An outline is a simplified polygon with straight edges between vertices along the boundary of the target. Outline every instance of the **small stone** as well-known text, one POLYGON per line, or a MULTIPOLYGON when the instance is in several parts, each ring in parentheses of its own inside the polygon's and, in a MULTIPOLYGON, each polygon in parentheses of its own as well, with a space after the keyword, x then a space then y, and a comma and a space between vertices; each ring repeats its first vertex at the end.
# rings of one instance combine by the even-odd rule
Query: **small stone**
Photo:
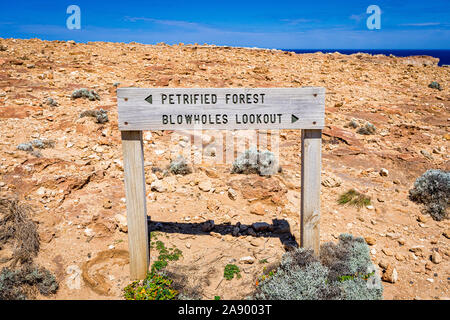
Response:
POLYGON ((414 253, 422 253, 424 246, 420 245, 412 247, 408 250, 414 253))
POLYGON ((210 232, 210 236, 211 235, 214 237, 221 239, 222 237, 223 236, 219 233, 214 232, 210 232))
POLYGON ((201 182, 198 185, 200 190, 205 191, 203 192, 207 192, 211 190, 212 186, 212 184, 210 180, 205 180, 201 182))
POLYGON ((433 266, 432 262, 431 261, 427 261, 425 265, 425 269, 429 271, 431 271, 433 266))
POLYGON ((36 192, 37 195, 42 196, 46 194, 46 189, 44 187, 40 187, 36 192))
POLYGON ((228 191, 228 195, 231 200, 236 200, 237 198, 237 193, 233 188, 229 188, 228 191))
POLYGON ((433 263, 438 264, 442 262, 442 257, 437 251, 433 251, 432 256, 431 254, 431 259, 433 263))
POLYGON ((111 200, 107 199, 109 200, 105 200, 103 204, 103 208, 107 209, 111 209, 112 208, 112 204, 111 200))
POLYGON ((380 260, 378 264, 380 267, 380 268, 385 269, 387 269, 389 265, 389 263, 385 260, 380 260))
POLYGON ((434 159, 433 158, 431 154, 427 151, 425 150, 421 150, 420 153, 426 158, 430 160, 434 159))
POLYGON ((382 167, 379 173, 381 176, 387 177, 389 175, 389 171, 387 169, 383 168, 382 167))
POLYGON ((241 257, 239 261, 244 264, 253 264, 255 262, 255 258, 251 256, 247 256, 245 257, 241 257))
POLYGON ((327 176, 329 177, 325 177, 321 183, 324 187, 333 188, 338 187, 342 184, 342 180, 340 178, 332 176, 327 176))
POLYGON ((231 218, 228 214, 224 214, 226 215, 223 215, 222 219, 222 223, 226 225, 230 225, 231 223, 231 218))
POLYGON ((118 227, 121 232, 127 233, 128 231, 127 222, 127 218, 122 214, 116 214, 114 217, 115 220, 118 227))
POLYGON ((184 245, 189 249, 191 248, 191 244, 188 242, 184 245))
POLYGON ((258 203, 254 205, 250 208, 250 213, 253 214, 262 216, 266 214, 267 212, 263 205, 259 203, 258 203))
POLYGON ((387 237, 391 239, 395 240, 399 238, 400 238, 401 235, 397 233, 389 232, 386 234, 386 238, 387 237))
POLYGON ((371 246, 376 244, 376 239, 374 237, 368 236, 363 238, 365 239, 365 240, 367 244, 371 246))
POLYGON ((151 183, 151 187, 150 185, 152 191, 156 191, 161 193, 167 191, 167 187, 165 187, 162 181, 163 180, 156 179, 151 183))
POLYGON ((392 252, 393 251, 387 248, 383 248, 382 251, 386 256, 392 256, 395 254, 392 252))
POLYGON ((421 214, 419 214, 417 218, 417 221, 420 222, 424 223, 428 221, 428 218, 425 216, 421 214))
POLYGON ((405 239, 401 238, 396 241, 401 245, 405 245, 406 242, 405 239))
POLYGON ((404 261, 405 259, 405 258, 402 254, 398 253, 396 255, 395 253, 395 258, 399 261, 404 261))
POLYGON ((91 237, 95 236, 95 232, 91 229, 90 228, 86 228, 84 231, 84 232, 87 237, 91 237))
POLYGON ((382 276, 382 280, 390 283, 394 283, 398 281, 398 274, 396 268, 391 265, 389 265, 384 271, 382 276))

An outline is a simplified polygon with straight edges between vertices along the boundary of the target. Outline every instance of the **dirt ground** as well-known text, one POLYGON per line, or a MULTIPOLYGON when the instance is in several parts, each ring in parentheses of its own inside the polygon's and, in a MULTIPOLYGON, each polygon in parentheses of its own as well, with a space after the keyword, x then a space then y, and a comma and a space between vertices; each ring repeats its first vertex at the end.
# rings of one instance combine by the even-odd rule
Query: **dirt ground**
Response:
MULTIPOLYGON (((38 223, 41 246, 36 262, 54 272, 61 286, 56 294, 42 299, 123 299, 122 290, 129 283, 128 242, 121 142, 117 122, 116 87, 287 87, 320 86, 326 88, 326 127, 323 132, 323 146, 321 210, 321 242, 335 241, 342 232, 364 237, 369 241, 373 261, 377 264, 394 266, 399 277, 395 283, 384 282, 384 299, 449 299, 449 220, 435 221, 428 215, 421 215, 422 207, 408 200, 408 192, 417 177, 430 168, 450 170, 450 68, 437 66, 437 59, 426 57, 402 58, 363 54, 300 54, 271 50, 189 45, 150 45, 96 42, 84 44, 56 41, 0 39, 0 193, 16 196, 33 207, 32 219, 38 223), (338 205, 337 198, 351 187, 371 197, 373 206, 360 209, 338 205), (18 145, 36 139, 49 139, 55 142, 54 147, 24 151, 17 149, 18 145), (347 125, 352 118, 362 126, 368 121, 377 128, 374 135, 363 135, 347 125), (72 92, 81 87, 97 92, 101 100, 71 99, 72 92), (80 117, 81 112, 96 109, 107 110, 108 122, 99 124, 94 117, 80 117), (436 264, 429 257, 436 250, 442 259, 436 264), (440 82, 442 91, 427 87, 433 81, 440 82), (387 176, 379 173, 383 168, 388 170, 387 176)), ((169 269, 184 279, 185 286, 201 295, 202 299, 243 299, 254 290, 256 281, 266 265, 278 261, 285 251, 285 245, 299 239, 300 185, 300 132, 295 130, 259 131, 258 135, 279 139, 279 160, 283 171, 270 177, 231 174, 231 164, 217 159, 218 137, 225 132, 206 130, 202 132, 158 131, 144 134, 144 147, 148 214, 151 221, 149 227, 167 247, 178 247, 182 252, 182 259, 169 263, 169 269), (259 236, 230 234, 231 226, 265 222, 272 225, 274 220, 287 222, 290 228, 281 232, 262 232, 259 236), (201 161, 193 164, 193 173, 184 176, 163 173, 172 159, 186 152, 193 157, 201 156, 201 161), (242 278, 228 281, 223 278, 224 267, 229 263, 240 265, 242 278), (202 232, 201 223, 213 219, 217 227, 210 232, 202 232), (200 145, 190 148, 195 135, 199 135, 200 145), (239 259, 251 256, 253 263, 245 263, 239 259)), ((234 132, 237 141, 244 148, 253 131, 234 132)), ((10 255, 9 247, 0 249, 0 258, 10 255)), ((151 249, 151 261, 155 260, 158 251, 151 249)))

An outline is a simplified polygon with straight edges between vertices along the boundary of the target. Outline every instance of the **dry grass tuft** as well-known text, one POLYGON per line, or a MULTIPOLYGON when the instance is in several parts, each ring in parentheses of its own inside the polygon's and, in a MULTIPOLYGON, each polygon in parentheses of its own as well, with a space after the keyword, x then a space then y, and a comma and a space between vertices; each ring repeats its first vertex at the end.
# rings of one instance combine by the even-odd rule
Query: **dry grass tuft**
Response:
POLYGON ((21 264, 29 264, 38 253, 40 246, 40 241, 36 225, 29 217, 30 207, 19 202, 18 199, 7 197, 2 197, 0 200, 0 245, 5 245, 9 240, 13 240, 14 250, 11 258, 12 260, 11 266, 14 267, 18 262, 21 264))
POLYGON ((338 204, 343 205, 350 205, 358 207, 356 208, 361 208, 367 206, 371 204, 371 198, 364 195, 353 189, 351 189, 345 193, 340 196, 338 200, 338 204))

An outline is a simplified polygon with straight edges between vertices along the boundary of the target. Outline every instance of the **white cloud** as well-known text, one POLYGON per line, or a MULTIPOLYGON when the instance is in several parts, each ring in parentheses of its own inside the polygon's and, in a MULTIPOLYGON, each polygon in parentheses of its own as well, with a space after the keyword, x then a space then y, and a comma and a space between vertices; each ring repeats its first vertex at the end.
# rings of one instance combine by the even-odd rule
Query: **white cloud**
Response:
POLYGON ((296 25, 308 23, 315 22, 317 22, 317 20, 308 19, 300 18, 298 19, 281 19, 282 22, 285 22, 290 25, 296 25))
POLYGON ((349 19, 354 20, 357 22, 359 22, 365 18, 366 18, 367 15, 364 13, 358 15, 356 14, 352 14, 349 18, 349 19))
POLYGON ((412 23, 404 24, 400 24, 400 26, 414 26, 418 27, 427 26, 434 26, 441 25, 441 23, 439 22, 427 22, 423 23, 412 23))

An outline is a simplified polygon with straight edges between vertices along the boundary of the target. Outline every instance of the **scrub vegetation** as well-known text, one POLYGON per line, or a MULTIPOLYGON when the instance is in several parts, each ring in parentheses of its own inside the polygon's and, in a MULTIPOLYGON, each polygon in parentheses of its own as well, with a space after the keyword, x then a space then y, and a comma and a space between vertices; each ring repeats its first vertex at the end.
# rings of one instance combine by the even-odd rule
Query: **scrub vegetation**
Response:
POLYGON ((314 251, 301 248, 290 251, 283 255, 282 260, 279 265, 271 270, 266 270, 266 274, 258 285, 256 290, 250 298, 260 300, 382 300, 383 289, 380 277, 375 266, 371 261, 368 246, 362 237, 354 237, 349 234, 341 234, 337 244, 329 242, 322 245, 319 258, 315 257, 314 251))

